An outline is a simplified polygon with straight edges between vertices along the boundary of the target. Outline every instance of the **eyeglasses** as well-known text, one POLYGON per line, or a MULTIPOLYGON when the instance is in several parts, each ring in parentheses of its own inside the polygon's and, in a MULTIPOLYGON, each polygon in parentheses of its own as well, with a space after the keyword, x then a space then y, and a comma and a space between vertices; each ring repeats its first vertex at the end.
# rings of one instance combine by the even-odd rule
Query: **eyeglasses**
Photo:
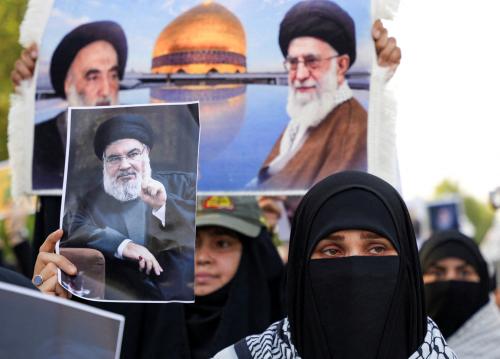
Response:
POLYGON ((293 71, 297 71, 299 63, 303 63, 305 67, 309 70, 315 70, 319 68, 322 61, 327 61, 338 57, 341 55, 335 55, 330 57, 324 58, 318 57, 314 55, 305 55, 302 60, 299 60, 299 57, 287 57, 283 63, 285 68, 288 72, 293 71))
POLYGON ((110 167, 116 167, 121 164, 121 163, 123 159, 127 159, 127 161, 132 162, 139 160, 143 154, 146 147, 147 146, 143 145, 142 150, 137 148, 134 149, 130 151, 125 155, 113 155, 107 156, 103 155, 103 158, 106 164, 110 167))

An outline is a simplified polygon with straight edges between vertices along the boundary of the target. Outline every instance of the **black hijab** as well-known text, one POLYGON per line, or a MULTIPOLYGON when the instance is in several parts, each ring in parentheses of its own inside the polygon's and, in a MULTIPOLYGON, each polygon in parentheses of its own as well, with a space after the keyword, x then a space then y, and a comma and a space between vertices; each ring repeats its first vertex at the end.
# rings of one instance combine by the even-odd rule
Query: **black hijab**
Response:
POLYGON ((240 235, 243 247, 240 263, 234 278, 225 286, 217 291, 206 296, 196 297, 194 304, 166 304, 158 305, 148 313, 152 327, 146 332, 147 341, 144 346, 145 357, 160 358, 209 358, 224 348, 249 335, 260 333, 275 321, 284 317, 282 301, 282 282, 284 267, 267 231, 263 227, 258 237, 252 238, 240 235))
POLYGON ((305 195, 296 212, 292 227, 287 275, 287 304, 293 342, 302 358, 408 358, 423 342, 426 326, 422 280, 415 237, 407 209, 397 191, 381 179, 363 172, 343 172, 328 177, 317 184, 305 195), (333 232, 347 229, 356 229, 372 231, 389 239, 397 250, 399 257, 351 257, 336 259, 309 259, 318 241, 333 232))
POLYGON ((425 284, 425 294, 426 304, 429 316, 436 322, 446 339, 454 334, 469 318, 489 301, 490 279, 488 275, 487 265, 475 241, 456 230, 448 230, 434 233, 423 245, 420 252, 420 259, 422 267, 424 273, 439 260, 452 257, 461 259, 472 266, 480 277, 480 283, 456 280, 439 281, 425 284))

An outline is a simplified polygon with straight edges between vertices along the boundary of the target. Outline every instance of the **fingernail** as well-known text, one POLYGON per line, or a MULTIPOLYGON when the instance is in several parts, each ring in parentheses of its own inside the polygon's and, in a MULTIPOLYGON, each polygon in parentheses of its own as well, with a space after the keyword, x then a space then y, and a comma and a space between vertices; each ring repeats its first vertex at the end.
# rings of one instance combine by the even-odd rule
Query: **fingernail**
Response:
POLYGON ((378 38, 380 35, 380 30, 375 30, 374 35, 375 38, 378 38))
POLYGON ((36 50, 32 50, 31 52, 31 56, 32 58, 36 58, 38 56, 38 52, 36 50))

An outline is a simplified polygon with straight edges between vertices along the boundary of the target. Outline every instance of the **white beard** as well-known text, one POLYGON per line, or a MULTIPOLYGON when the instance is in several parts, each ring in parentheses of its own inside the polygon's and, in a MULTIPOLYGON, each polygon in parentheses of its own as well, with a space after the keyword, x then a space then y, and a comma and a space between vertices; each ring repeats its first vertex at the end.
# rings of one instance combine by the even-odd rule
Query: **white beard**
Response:
MULTIPOLYGON (((142 182, 143 174, 132 169, 124 171, 118 172, 114 178, 109 175, 106 169, 106 166, 103 166, 103 183, 105 192, 119 201, 125 202, 133 200, 140 196, 142 188, 142 182), (117 177, 121 174, 135 174, 135 178, 124 182, 119 181, 117 177)), ((145 155, 143 162, 144 168, 144 175, 147 179, 151 177, 151 169, 149 156, 145 155)))
POLYGON ((301 126, 312 127, 318 125, 335 106, 336 95, 338 87, 337 82, 337 65, 335 61, 332 61, 329 71, 323 74, 323 79, 319 82, 311 80, 301 84, 304 85, 317 85, 317 91, 313 93, 300 93, 295 91, 295 87, 302 85, 297 81, 289 84, 287 108, 287 112, 293 122, 297 121, 301 123, 301 126))
POLYGON ((89 103, 85 97, 77 92, 75 84, 70 84, 69 91, 66 95, 67 100, 69 107, 80 107, 93 106, 112 105, 116 105, 117 101, 114 100, 112 96, 110 96, 98 99, 95 103, 89 103))
POLYGON ((87 106, 84 96, 81 96, 77 91, 75 85, 71 85, 68 93, 66 93, 67 102, 70 107, 80 107, 87 106))
POLYGON ((352 93, 346 81, 339 86, 337 84, 337 64, 333 61, 330 69, 325 73, 320 81, 309 80, 302 83, 297 81, 289 84, 289 91, 287 107, 287 112, 291 118, 282 136, 279 155, 269 164, 268 173, 273 175, 282 170, 303 144, 307 140, 309 129, 318 126, 334 108, 352 97, 352 93), (313 93, 300 93, 295 91, 295 87, 302 86, 316 86, 316 91, 313 93))

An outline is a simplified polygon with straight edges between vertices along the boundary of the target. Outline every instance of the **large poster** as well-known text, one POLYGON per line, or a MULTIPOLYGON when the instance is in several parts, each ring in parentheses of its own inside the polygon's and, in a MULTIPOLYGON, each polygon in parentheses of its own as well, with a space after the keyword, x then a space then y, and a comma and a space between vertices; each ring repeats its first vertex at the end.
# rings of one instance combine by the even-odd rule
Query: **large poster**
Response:
POLYGON ((69 108, 67 119, 68 129, 66 163, 61 222, 64 234, 57 248, 58 252, 69 258, 78 269, 77 275, 72 277, 61 272, 61 284, 73 294, 89 299, 115 301, 193 301, 196 184, 199 128, 197 103, 173 104, 69 108))
POLYGON ((62 189, 66 123, 64 112, 67 106, 138 104, 200 100, 201 134, 198 190, 202 192, 301 192, 330 173, 346 169, 367 170, 367 115, 370 71, 373 46, 370 35, 370 0, 308 1, 217 1, 91 1, 55 0, 42 42, 38 72, 32 181, 33 190, 42 193, 62 189))

